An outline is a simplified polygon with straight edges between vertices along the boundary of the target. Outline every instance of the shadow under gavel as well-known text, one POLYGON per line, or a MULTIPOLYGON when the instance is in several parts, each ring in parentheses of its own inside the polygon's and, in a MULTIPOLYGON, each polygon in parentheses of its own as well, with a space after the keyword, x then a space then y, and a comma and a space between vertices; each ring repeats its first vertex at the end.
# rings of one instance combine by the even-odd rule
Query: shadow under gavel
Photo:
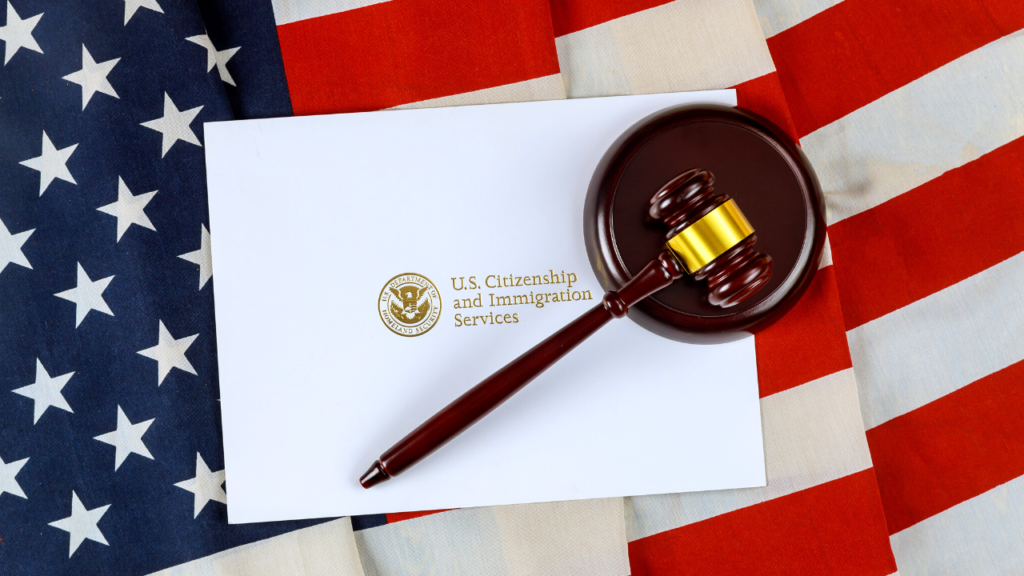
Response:
POLYGON ((752 249, 757 240, 753 229, 732 198, 713 192, 714 177, 707 171, 691 169, 667 182, 650 200, 649 215, 668 229, 666 248, 620 289, 605 293, 601 303, 511 362, 449 404, 384 453, 359 480, 364 489, 381 483, 402 472, 445 444, 496 408, 612 319, 624 317, 630 307, 670 285, 687 272, 699 281, 707 280, 709 303, 724 308, 731 307, 747 299, 765 285, 771 277, 772 259, 752 249))

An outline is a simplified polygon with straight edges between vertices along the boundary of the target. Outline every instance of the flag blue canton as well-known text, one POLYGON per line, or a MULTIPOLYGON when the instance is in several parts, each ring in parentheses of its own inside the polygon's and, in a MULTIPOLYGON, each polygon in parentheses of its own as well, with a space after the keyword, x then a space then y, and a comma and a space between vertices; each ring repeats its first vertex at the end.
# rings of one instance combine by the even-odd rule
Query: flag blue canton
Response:
POLYGON ((255 34, 253 44, 212 42, 198 5, 162 0, 87 0, 79 2, 13 0, 0 7, 0 41, 4 46, 4 64, 0 71, 0 574, 133 574, 150 572, 315 523, 301 522, 228 526, 225 503, 231 487, 225 483, 221 431, 203 141, 203 122, 233 119, 232 105, 268 113, 291 113, 286 99, 238 99, 231 70, 258 72, 260 64, 247 56, 272 50, 255 34))

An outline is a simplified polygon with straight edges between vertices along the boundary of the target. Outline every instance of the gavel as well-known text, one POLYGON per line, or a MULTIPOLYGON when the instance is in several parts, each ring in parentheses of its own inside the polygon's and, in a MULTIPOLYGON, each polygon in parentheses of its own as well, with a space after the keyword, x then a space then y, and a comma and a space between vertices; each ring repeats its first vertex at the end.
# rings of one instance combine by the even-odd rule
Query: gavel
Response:
POLYGON ((650 199, 648 217, 667 228, 665 248, 619 289, 607 292, 600 303, 457 398, 385 452, 360 478, 361 486, 369 488, 399 474, 448 442, 496 408, 614 318, 623 318, 631 306, 666 288, 687 273, 698 281, 706 281, 708 303, 726 309, 745 301, 768 283, 772 273, 772 258, 753 249, 758 237, 734 200, 727 195, 714 193, 714 175, 707 171, 692 168, 671 179, 650 199))

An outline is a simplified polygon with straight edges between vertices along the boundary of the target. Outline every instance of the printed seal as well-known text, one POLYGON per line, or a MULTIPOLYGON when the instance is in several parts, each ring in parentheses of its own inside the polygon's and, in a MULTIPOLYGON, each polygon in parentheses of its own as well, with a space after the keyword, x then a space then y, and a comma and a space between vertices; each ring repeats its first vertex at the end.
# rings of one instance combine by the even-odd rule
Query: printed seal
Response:
POLYGON ((438 322, 441 310, 441 300, 439 292, 434 283, 424 276, 414 273, 403 273, 391 278, 382 288, 378 301, 378 311, 385 326, 394 333, 401 336, 414 337, 426 333, 438 322))

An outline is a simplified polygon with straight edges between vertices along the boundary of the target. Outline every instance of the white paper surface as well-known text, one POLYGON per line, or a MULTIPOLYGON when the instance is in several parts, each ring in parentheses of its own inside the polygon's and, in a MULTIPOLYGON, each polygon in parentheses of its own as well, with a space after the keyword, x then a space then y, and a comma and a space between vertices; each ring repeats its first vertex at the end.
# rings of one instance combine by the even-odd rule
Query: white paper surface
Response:
POLYGON ((690 346, 657 337, 624 318, 612 322, 477 425, 400 476, 367 491, 356 480, 381 453, 457 396, 599 302, 602 292, 588 263, 583 240, 583 203, 594 168, 611 143, 634 122, 666 106, 697 101, 736 105, 733 90, 215 123, 205 126, 229 518, 234 523, 760 486, 765 478, 753 338, 720 346, 690 346), (376 303, 387 280, 406 271, 421 274, 438 286, 443 307, 437 324, 421 337, 399 337, 384 325, 376 303), (565 290, 566 285, 454 291, 452 278, 545 274, 576 273, 573 291, 590 290, 594 300, 489 308, 489 296, 565 290), (485 315, 517 313, 518 323, 456 327, 455 313, 485 315), (482 295, 483 309, 455 310, 454 301, 482 295))

